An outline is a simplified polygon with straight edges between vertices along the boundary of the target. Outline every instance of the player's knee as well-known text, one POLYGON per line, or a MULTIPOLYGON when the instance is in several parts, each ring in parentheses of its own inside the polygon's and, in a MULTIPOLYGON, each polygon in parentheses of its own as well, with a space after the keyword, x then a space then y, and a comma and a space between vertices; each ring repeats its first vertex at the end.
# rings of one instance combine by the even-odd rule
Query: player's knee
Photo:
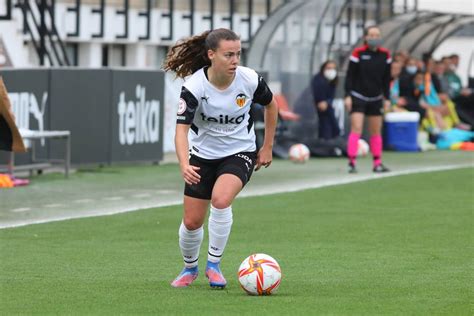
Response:
POLYGON ((212 206, 218 209, 224 209, 230 206, 232 202, 232 199, 228 197, 224 196, 219 196, 215 197, 213 196, 211 200, 211 202, 212 206))
POLYGON ((195 219, 191 218, 184 218, 183 221, 183 223, 187 230, 188 230, 192 231, 197 229, 201 227, 202 225, 203 224, 199 221, 195 219))

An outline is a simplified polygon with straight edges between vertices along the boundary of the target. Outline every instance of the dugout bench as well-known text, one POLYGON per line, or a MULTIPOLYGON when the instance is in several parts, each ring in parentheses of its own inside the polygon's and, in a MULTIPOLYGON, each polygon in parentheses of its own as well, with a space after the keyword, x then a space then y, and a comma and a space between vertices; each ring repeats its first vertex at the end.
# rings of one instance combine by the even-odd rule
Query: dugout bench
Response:
POLYGON ((63 164, 65 177, 68 178, 70 168, 71 146, 71 135, 70 131, 42 131, 20 130, 20 133, 24 141, 30 141, 29 152, 31 160, 31 163, 23 165, 15 165, 15 153, 11 152, 9 158, 9 160, 6 167, 1 167, 0 172, 7 172, 13 175, 17 171, 29 171, 30 177, 36 169, 38 171, 45 169, 51 168, 55 162, 63 164), (63 140, 65 145, 65 153, 63 159, 44 159, 40 160, 36 158, 35 151, 35 142, 45 139, 43 140, 58 139, 63 140))

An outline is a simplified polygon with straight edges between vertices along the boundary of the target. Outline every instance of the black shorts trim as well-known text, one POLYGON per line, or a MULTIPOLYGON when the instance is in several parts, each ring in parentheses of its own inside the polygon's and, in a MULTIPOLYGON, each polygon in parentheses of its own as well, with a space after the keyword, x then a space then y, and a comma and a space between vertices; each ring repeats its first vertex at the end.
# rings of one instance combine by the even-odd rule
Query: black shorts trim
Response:
POLYGON ((384 114, 383 107, 383 100, 369 101, 365 101, 358 98, 354 96, 351 96, 352 100, 352 105, 351 114, 354 113, 362 113, 368 116, 381 116, 384 114))
POLYGON ((244 187, 250 179, 255 166, 257 156, 257 152, 241 152, 219 159, 212 160, 201 158, 192 154, 189 161, 191 165, 200 167, 199 173, 201 177, 200 183, 191 185, 185 183, 184 194, 191 197, 202 199, 210 200, 212 196, 212 192, 216 181, 218 177, 224 174, 232 174, 238 177, 242 182, 242 187, 244 187))

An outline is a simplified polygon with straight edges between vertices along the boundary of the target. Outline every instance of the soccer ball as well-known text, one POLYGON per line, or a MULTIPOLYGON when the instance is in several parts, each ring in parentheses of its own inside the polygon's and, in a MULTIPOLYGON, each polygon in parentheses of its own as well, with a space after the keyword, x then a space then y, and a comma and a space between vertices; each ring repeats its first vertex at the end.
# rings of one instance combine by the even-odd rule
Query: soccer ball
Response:
POLYGON ((358 143, 358 147, 357 156, 362 157, 366 156, 369 152, 369 146, 367 142, 363 139, 359 139, 358 143))
POLYGON ((268 255, 260 253, 256 254, 253 254, 246 258, 241 264, 238 270, 238 280, 243 290, 250 295, 269 295, 276 292, 281 282, 281 270, 279 265, 275 259, 268 255))
POLYGON ((289 159, 294 162, 298 163, 302 163, 306 162, 309 158, 310 156, 310 152, 307 146, 303 144, 299 143, 300 144, 295 144, 290 147, 289 152, 289 159))

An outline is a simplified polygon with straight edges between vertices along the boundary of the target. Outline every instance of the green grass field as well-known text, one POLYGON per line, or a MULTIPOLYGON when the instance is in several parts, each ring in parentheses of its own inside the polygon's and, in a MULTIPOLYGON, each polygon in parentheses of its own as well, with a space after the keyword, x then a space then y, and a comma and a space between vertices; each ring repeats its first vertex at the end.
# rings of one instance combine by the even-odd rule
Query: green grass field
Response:
MULTIPOLYGON (((473 315, 473 245, 474 167, 457 170, 400 176, 300 192, 238 199, 234 204, 234 226, 222 265, 229 284, 225 291, 210 290, 203 273, 191 287, 186 289, 172 289, 169 283, 181 269, 181 260, 177 243, 177 233, 182 211, 180 206, 166 207, 116 215, 81 219, 0 230, 0 314, 97 314, 144 314, 167 315, 173 314, 208 315, 220 314, 367 315, 393 314, 406 315, 473 315), (255 252, 268 253, 279 261, 284 275, 277 295, 266 297, 249 297, 238 287, 236 273, 242 259, 255 252)), ((204 267, 207 244, 205 239, 202 249, 201 272, 204 267)))

